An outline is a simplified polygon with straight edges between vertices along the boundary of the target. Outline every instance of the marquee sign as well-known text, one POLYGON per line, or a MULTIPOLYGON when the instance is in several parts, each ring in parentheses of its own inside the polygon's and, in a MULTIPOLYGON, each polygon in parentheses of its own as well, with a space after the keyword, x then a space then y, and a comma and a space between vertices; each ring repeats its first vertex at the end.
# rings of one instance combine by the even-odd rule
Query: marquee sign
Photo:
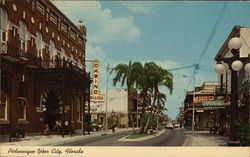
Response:
POLYGON ((93 81, 91 93, 90 97, 90 101, 93 102, 104 102, 104 95, 100 93, 99 86, 99 61, 95 60, 93 62, 93 73, 92 71, 93 75, 93 81))
POLYGON ((209 101, 214 100, 214 96, 195 96, 194 99, 194 101, 192 102, 197 103, 201 103, 203 101, 209 101))

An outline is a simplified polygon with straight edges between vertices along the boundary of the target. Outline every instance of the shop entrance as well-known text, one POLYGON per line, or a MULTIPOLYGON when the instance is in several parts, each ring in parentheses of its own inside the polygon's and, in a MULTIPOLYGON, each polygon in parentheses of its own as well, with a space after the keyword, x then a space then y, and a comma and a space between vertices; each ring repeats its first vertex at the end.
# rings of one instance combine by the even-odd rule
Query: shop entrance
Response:
POLYGON ((44 120, 45 124, 48 124, 49 125, 49 129, 52 130, 56 123, 54 122, 59 121, 61 120, 60 107, 60 103, 58 102, 60 102, 59 98, 55 92, 54 91, 50 91, 47 95, 46 100, 44 104, 45 104, 46 110, 44 120))

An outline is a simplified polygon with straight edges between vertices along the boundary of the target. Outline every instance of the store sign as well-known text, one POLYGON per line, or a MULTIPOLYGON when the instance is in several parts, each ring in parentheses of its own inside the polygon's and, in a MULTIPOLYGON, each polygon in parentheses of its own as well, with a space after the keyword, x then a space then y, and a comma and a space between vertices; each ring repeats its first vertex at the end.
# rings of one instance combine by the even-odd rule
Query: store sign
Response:
POLYGON ((195 96, 194 99, 194 103, 201 103, 203 101, 210 101, 214 100, 214 96, 195 96))
POLYGON ((196 110, 196 112, 200 112, 201 113, 205 111, 203 110, 196 110))
POLYGON ((99 87, 99 61, 95 60, 94 62, 93 60, 93 81, 91 93, 90 97, 90 101, 93 102, 104 102, 104 94, 100 94, 99 87))
POLYGON ((106 97, 102 94, 94 95, 96 94, 90 96, 90 101, 93 102, 104 102, 105 98, 106 97))
POLYGON ((215 101, 202 101, 202 106, 207 106, 211 107, 216 106, 224 106, 224 102, 219 100, 215 101))
POLYGON ((94 62, 93 60, 93 81, 92 90, 92 94, 99 94, 99 86, 98 88, 99 84, 99 61, 95 60, 94 62))

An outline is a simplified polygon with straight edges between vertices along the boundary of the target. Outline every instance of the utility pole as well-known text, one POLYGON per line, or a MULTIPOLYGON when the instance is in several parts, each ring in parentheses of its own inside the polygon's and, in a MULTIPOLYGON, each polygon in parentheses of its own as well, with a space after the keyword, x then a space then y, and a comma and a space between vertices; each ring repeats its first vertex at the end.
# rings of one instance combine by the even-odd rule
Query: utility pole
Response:
POLYGON ((138 101, 139 103, 138 98, 138 92, 137 95, 137 108, 136 121, 136 126, 138 129, 138 101))
POLYGON ((109 73, 108 75, 109 69, 109 63, 107 63, 106 71, 107 73, 107 78, 106 82, 107 80, 106 89, 106 114, 105 119, 106 117, 105 121, 106 119, 106 124, 105 128, 106 134, 108 130, 108 85, 109 73))
POLYGON ((192 116, 192 135, 194 133, 194 129, 195 117, 195 110, 194 106, 195 102, 194 104, 195 98, 195 88, 196 74, 196 70, 200 69, 199 68, 199 64, 197 64, 195 65, 194 76, 194 88, 193 97, 193 101, 192 116))

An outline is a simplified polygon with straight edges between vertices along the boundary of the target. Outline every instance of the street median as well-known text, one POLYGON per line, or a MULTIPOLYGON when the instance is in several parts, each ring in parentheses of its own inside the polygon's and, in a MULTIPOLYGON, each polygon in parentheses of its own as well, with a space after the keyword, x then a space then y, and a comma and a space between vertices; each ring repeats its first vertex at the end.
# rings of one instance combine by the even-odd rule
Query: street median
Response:
POLYGON ((165 131, 165 129, 158 131, 153 134, 139 134, 129 135, 122 138, 117 141, 141 141, 157 137, 164 133, 165 131))

